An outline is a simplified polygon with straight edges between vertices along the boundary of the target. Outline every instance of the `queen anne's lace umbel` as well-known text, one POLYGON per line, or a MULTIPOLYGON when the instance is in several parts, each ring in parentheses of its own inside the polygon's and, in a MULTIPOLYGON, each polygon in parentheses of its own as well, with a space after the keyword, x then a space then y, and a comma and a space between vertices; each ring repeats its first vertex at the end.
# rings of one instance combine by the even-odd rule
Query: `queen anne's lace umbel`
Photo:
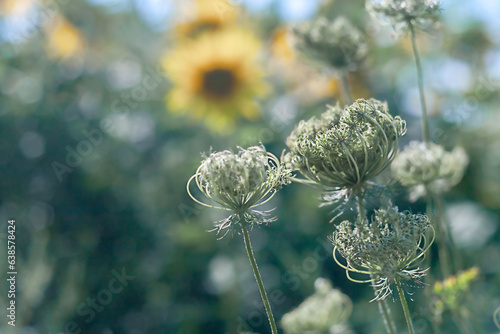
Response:
POLYGON ((284 315, 281 321, 282 326, 286 334, 295 334, 314 333, 321 334, 325 333, 334 334, 348 334, 352 333, 348 326, 347 321, 352 311, 352 303, 349 297, 337 289, 333 289, 330 281, 319 277, 315 282, 316 292, 305 300, 295 309, 284 315))
POLYGON ((235 221, 243 217, 251 223, 260 223, 274 221, 274 218, 266 219, 266 214, 253 209, 269 201, 282 186, 290 183, 289 178, 290 172, 284 168, 277 157, 266 151, 263 146, 253 146, 246 149, 240 148, 238 153, 234 153, 228 150, 212 153, 204 159, 194 175, 189 180, 187 186, 188 193, 193 200, 202 205, 232 212, 230 216, 217 223, 215 227, 218 231, 229 228, 235 221), (190 190, 190 185, 193 181, 204 196, 216 204, 206 203, 193 196, 190 190))
POLYGON ((330 108, 318 119, 314 117, 307 121, 301 121, 286 141, 291 151, 285 157, 285 161, 292 169, 300 171, 308 180, 334 190, 354 187, 380 174, 392 161, 396 157, 398 142, 398 138, 406 133, 406 123, 399 116, 393 117, 389 112, 386 104, 374 99, 365 100, 360 99, 342 111, 338 106, 330 108))
POLYGON ((420 29, 427 29, 437 23, 441 11, 440 6, 440 1, 436 0, 366 0, 366 8, 371 15, 379 21, 388 22, 395 28, 404 30, 409 29, 410 25, 420 29))
POLYGON ((293 43, 296 50, 306 58, 309 62, 322 68, 326 68, 331 70, 344 71, 356 68, 365 58, 368 50, 366 40, 363 34, 344 17, 339 17, 335 21, 331 21, 325 18, 319 18, 313 21, 304 23, 293 28, 293 43))
POLYGON ((396 279, 413 280, 417 281, 426 274, 427 269, 423 270, 417 267, 424 259, 426 253, 434 239, 434 231, 427 217, 421 214, 412 214, 408 212, 398 212, 397 208, 376 210, 371 224, 360 218, 354 223, 347 221, 342 222, 333 234, 332 241, 335 247, 334 258, 339 265, 344 268, 349 279, 355 282, 373 282, 377 289, 376 299, 383 299, 392 292, 391 283, 394 283, 396 279), (370 279, 364 280, 358 280, 351 277, 352 273, 372 275, 370 279), (342 264, 336 257, 336 250, 347 261, 346 265, 342 264))
POLYGON ((402 185, 410 187, 410 198, 415 201, 420 197, 425 195, 429 192, 436 194, 440 194, 449 190, 461 181, 469 161, 467 155, 463 149, 459 147, 454 148, 451 152, 447 152, 442 146, 432 143, 428 143, 413 141, 397 156, 391 167, 394 176, 400 181, 402 185))

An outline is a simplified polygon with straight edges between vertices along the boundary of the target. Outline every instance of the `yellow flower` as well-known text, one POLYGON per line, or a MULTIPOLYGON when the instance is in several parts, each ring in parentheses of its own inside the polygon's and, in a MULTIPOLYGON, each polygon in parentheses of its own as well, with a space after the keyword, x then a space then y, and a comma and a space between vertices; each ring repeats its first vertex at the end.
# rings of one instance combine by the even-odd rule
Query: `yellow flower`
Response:
POLYGON ((231 4, 225 0, 196 0, 193 11, 194 15, 187 20, 188 21, 177 25, 175 30, 177 37, 181 39, 186 37, 191 38, 196 37, 202 33, 207 31, 211 31, 221 29, 235 22, 238 15, 238 11, 236 6, 231 4))
POLYGON ((45 27, 47 36, 46 49, 49 55, 54 58, 69 58, 80 54, 83 50, 83 38, 77 28, 75 27, 63 17, 58 16, 45 27))
POLYGON ((249 119, 255 119, 259 116, 258 108, 254 99, 262 96, 266 93, 267 87, 263 81, 261 68, 256 64, 256 57, 260 44, 258 40, 249 32, 234 28, 202 34, 199 38, 180 44, 164 58, 162 64, 174 84, 174 88, 170 92, 167 97, 168 108, 173 111, 188 112, 197 118, 203 118, 210 128, 219 132, 228 131, 238 116, 243 116, 249 119))
POLYGON ((445 308, 456 309, 460 307, 471 284, 479 276, 479 270, 477 267, 473 267, 455 276, 451 276, 441 282, 436 282, 434 286, 434 292, 437 298, 435 306, 438 312, 442 312, 445 308))
POLYGON ((274 56, 286 62, 291 62, 297 59, 293 49, 290 43, 288 35, 289 35, 288 29, 282 27, 278 27, 274 32, 272 36, 272 42, 271 49, 274 56))

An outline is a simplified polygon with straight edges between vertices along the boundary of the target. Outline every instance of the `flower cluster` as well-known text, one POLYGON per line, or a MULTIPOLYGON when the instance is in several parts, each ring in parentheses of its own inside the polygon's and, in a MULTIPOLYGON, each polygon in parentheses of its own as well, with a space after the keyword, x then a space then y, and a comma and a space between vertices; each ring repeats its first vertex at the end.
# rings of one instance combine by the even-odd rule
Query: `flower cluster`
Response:
POLYGON ((440 10, 440 4, 438 0, 366 0, 366 7, 370 14, 376 18, 383 21, 387 21, 396 28, 408 29, 411 24, 421 29, 425 29, 435 24, 439 18, 440 10))
POLYGON ((304 23, 298 26, 293 29, 294 43, 295 48, 309 60, 316 65, 334 70, 342 71, 349 70, 360 64, 367 54, 367 45, 366 40, 362 33, 347 20, 343 17, 339 17, 333 22, 325 18, 320 18, 310 22, 304 23))
POLYGON ((346 323, 352 311, 352 303, 349 297, 338 290, 332 288, 331 282, 325 279, 318 278, 315 283, 316 292, 295 309, 283 316, 281 323, 286 334, 302 334, 306 333, 313 334, 343 334, 352 333, 346 323))
POLYGON ((270 200, 281 187, 289 183, 290 172, 282 166, 279 160, 272 154, 266 151, 263 146, 255 146, 245 149, 240 148, 238 154, 227 150, 219 152, 214 152, 204 159, 196 172, 190 179, 187 186, 188 194, 200 205, 234 212, 231 216, 224 220, 217 226, 219 230, 228 228, 239 215, 244 215, 253 222, 259 221, 251 218, 257 214, 259 216, 259 212, 248 213, 248 210, 261 205, 270 200), (190 183, 194 180, 203 195, 217 204, 218 206, 205 203, 195 198, 190 191, 190 183))
POLYGON ((473 267, 455 276, 451 276, 442 282, 436 282, 434 286, 434 293, 437 298, 435 305, 436 311, 440 314, 446 309, 455 310, 459 308, 462 304, 466 294, 469 289, 470 285, 479 275, 479 270, 477 267, 473 267))
POLYGON ((348 278, 355 282, 373 282, 378 279, 375 285, 378 289, 376 299, 383 299, 392 292, 390 284, 401 279, 418 281, 427 271, 419 268, 413 269, 423 261, 426 252, 434 240, 434 231, 427 216, 419 214, 412 214, 408 212, 398 212, 397 208, 391 208, 386 210, 382 209, 376 210, 370 225, 364 219, 358 219, 354 224, 348 221, 342 222, 333 234, 332 241, 335 247, 334 256, 337 263, 346 270, 348 278), (350 273, 367 274, 373 276, 368 280, 362 281, 351 278, 350 273), (335 251, 339 252, 346 260, 346 265, 340 263, 336 258, 335 251), (427 235, 427 231, 431 231, 431 238, 427 235))
POLYGON ((400 180, 401 184, 412 188, 410 196, 413 201, 425 195, 427 191, 438 194, 446 192, 461 181, 468 163, 468 158, 464 150, 458 146, 451 152, 445 151, 443 147, 439 145, 431 143, 426 143, 413 141, 399 154, 392 164, 391 168, 396 178, 400 180))
POLYGON ((343 110, 338 107, 329 107, 320 119, 314 118, 300 123, 287 139, 287 144, 291 151, 285 157, 285 161, 295 170, 299 170, 308 180, 335 190, 354 187, 380 174, 393 160, 397 152, 398 138, 406 133, 406 123, 398 116, 394 117, 390 115, 386 104, 374 99, 367 100, 361 99, 343 110))

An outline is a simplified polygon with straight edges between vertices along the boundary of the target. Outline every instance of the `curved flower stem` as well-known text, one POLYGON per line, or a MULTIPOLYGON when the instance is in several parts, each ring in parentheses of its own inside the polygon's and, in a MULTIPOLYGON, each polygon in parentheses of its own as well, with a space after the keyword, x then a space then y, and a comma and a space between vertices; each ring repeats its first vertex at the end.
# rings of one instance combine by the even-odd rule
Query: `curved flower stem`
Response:
MULTIPOLYGON (((394 322, 392 318, 390 310, 385 299, 381 300, 377 299, 378 307, 379 305, 379 310, 383 318, 386 329, 389 334, 396 334, 396 330, 394 322)), ((367 223, 366 213, 362 198, 361 197, 361 191, 358 190, 356 193, 356 196, 358 208, 358 212, 361 219, 367 223)), ((372 285, 374 292, 375 296, 380 295, 376 287, 372 285)), ((370 275, 371 279, 375 282, 377 278, 373 275, 370 275)))
POLYGON ((409 332, 409 334, 414 334, 413 324, 411 318, 411 317, 408 306, 399 278, 395 278, 395 281, 398 292, 400 298, 404 313, 408 328, 409 332))
POLYGON ((424 91, 424 87, 422 69, 420 58, 416 42, 416 36, 414 27, 410 19, 408 24, 411 34, 411 38, 415 60, 417 70, 418 82, 421 103, 422 113, 422 133, 423 139, 427 144, 430 140, 429 127, 428 116, 424 91))
POLYGON ((495 311, 493 315, 493 319, 495 324, 498 328, 499 330, 500 328, 500 321, 498 319, 500 315, 500 307, 498 307, 495 311))
POLYGON ((241 225, 246 249, 253 271, 264 305, 269 321, 271 328, 273 334, 278 334, 277 327, 275 321, 267 295, 255 258, 251 244, 249 234, 242 215, 239 215, 241 225))
POLYGON ((351 105, 353 102, 352 96, 351 94, 349 85, 348 80, 348 75, 347 71, 342 71, 339 75, 342 86, 342 89, 344 97, 344 101, 346 105, 351 105))

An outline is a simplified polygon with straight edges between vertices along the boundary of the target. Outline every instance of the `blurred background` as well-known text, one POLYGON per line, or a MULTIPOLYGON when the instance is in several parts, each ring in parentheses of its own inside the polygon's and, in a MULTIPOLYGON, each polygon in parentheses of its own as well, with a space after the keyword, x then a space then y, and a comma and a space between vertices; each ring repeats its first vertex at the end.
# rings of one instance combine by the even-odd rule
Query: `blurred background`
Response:
MULTIPOLYGON (((239 234, 222 238, 209 231, 222 214, 196 205, 186 193, 186 183, 206 153, 261 143, 278 157, 285 148, 285 140, 298 121, 319 114, 340 98, 336 80, 305 65, 292 49, 287 34, 291 25, 320 15, 330 18, 345 16, 364 32, 370 41, 369 57, 362 68, 348 76, 354 96, 387 100, 392 113, 406 118, 409 130, 401 145, 420 138, 418 91, 410 39, 393 39, 391 28, 372 23, 362 1, 264 0, 141 0, 0 0, 0 252, 2 272, 6 272, 7 219, 16 219, 17 293, 16 328, 7 325, 3 310, 0 333, 163 333, 270 333, 257 287, 239 234)), ((460 145, 466 149, 471 159, 464 181, 445 196, 445 203, 453 234, 464 259, 463 269, 478 265, 481 274, 471 288, 470 308, 478 333, 496 333, 492 312, 500 305, 500 109, 500 2, 493 0, 443 0, 442 28, 418 37, 423 60, 433 140, 449 148, 460 145)), ((384 333, 383 326, 369 285, 352 284, 331 257, 332 207, 318 208, 320 192, 295 183, 280 191, 269 205, 280 220, 250 232, 267 291, 282 291, 283 295, 272 304, 278 320, 313 292, 315 279, 326 277, 353 300, 354 310, 349 322, 356 333, 384 333)), ((393 200, 401 208, 424 212, 425 202, 410 203, 403 189, 393 200)), ((400 328, 405 326, 399 303, 388 300, 400 328)), ((415 306, 412 313, 423 322, 421 333, 430 332, 426 318, 415 306)), ((7 282, 3 279, 0 309, 7 308, 7 282)), ((409 287, 418 295, 423 293, 419 287, 409 287)), ((456 333, 452 321, 446 332, 456 333)), ((348 211, 341 218, 351 218, 348 211)))

